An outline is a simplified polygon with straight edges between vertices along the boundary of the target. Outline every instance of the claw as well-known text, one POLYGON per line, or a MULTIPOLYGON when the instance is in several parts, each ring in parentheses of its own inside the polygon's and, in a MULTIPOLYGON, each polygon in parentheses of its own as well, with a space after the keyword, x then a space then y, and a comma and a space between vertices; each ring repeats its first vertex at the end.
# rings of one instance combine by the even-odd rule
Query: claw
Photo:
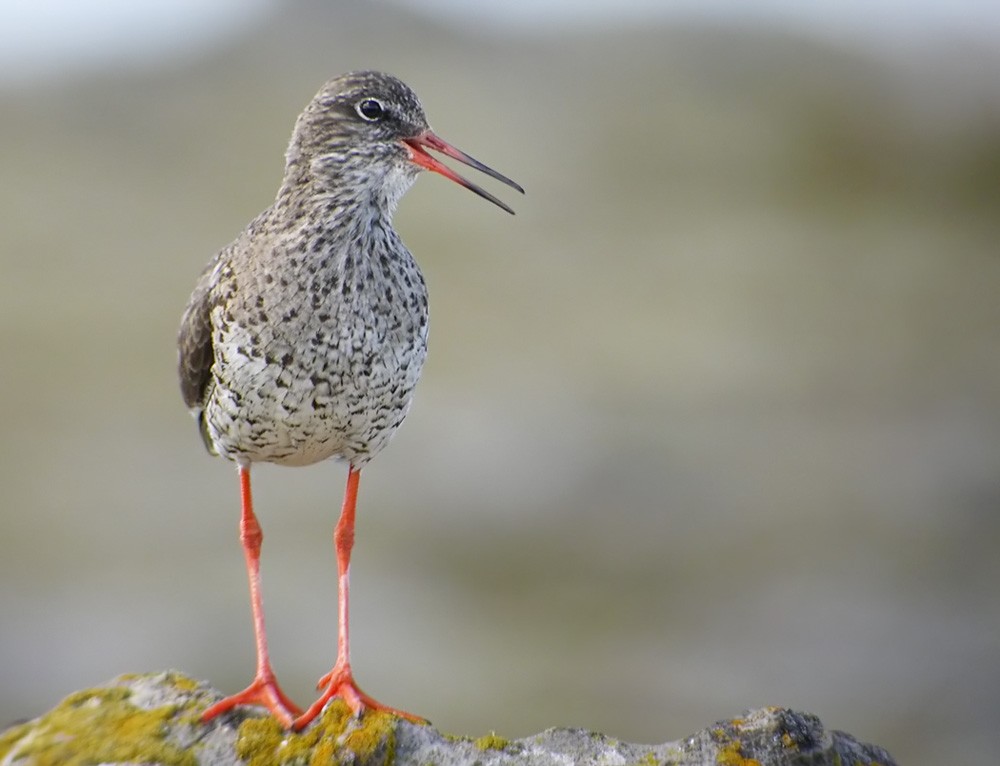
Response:
POLYGON ((225 698, 209 707, 201 716, 201 721, 205 723, 239 705, 250 705, 263 707, 269 710, 284 727, 291 728, 295 719, 302 711, 282 691, 273 677, 258 677, 243 691, 225 698))
POLYGON ((318 699, 301 715, 292 724, 293 730, 300 731, 309 725, 322 711, 331 699, 339 697, 344 700, 355 716, 361 716, 366 710, 381 711, 417 723, 424 724, 429 722, 421 717, 380 703, 359 689, 349 667, 338 663, 332 670, 321 678, 316 688, 326 688, 318 699))

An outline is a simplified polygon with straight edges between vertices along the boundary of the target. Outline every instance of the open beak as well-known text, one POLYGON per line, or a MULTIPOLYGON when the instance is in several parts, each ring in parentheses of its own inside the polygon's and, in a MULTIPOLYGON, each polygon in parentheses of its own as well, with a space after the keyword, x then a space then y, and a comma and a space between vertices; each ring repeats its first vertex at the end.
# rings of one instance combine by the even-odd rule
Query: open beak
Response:
POLYGON ((438 173, 470 190, 493 203, 513 215, 514 210, 487 191, 460 175, 428 153, 426 149, 431 149, 461 162, 494 178, 524 194, 523 188, 515 182, 449 144, 428 129, 420 135, 402 140, 409 150, 411 161, 423 168, 438 173))

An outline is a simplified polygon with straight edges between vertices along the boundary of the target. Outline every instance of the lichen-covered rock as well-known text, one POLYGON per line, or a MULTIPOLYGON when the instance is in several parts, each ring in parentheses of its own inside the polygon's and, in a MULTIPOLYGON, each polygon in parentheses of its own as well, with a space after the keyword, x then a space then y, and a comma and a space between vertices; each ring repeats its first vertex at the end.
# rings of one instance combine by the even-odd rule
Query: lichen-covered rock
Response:
POLYGON ((894 760, 881 748, 860 743, 842 732, 827 732, 816 717, 779 708, 750 711, 739 718, 721 722, 683 740, 652 746, 623 743, 601 734, 577 729, 551 729, 537 735, 510 741, 492 734, 476 739, 443 735, 429 725, 417 725, 378 711, 355 719, 344 704, 335 700, 314 723, 301 733, 288 732, 264 712, 247 707, 203 725, 199 713, 222 695, 211 688, 175 672, 155 674, 123 676, 102 687, 75 693, 40 718, 11 727, 0 735, 0 766, 83 766, 87 764, 169 766, 264 766, 403 765, 566 766, 573 764, 610 764, 651 766, 894 766, 894 760))

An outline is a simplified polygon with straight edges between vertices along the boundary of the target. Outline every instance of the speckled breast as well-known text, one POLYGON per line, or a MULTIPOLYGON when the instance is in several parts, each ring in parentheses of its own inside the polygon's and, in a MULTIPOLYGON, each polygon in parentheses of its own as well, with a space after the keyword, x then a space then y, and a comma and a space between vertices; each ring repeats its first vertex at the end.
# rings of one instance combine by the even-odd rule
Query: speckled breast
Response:
POLYGON ((368 254, 348 253, 321 259, 294 253, 279 261, 282 269, 243 274, 235 270, 220 281, 220 291, 228 295, 211 310, 214 346, 213 389, 205 408, 206 428, 218 452, 238 462, 271 462, 286 465, 305 465, 336 456, 359 468, 384 448, 405 417, 426 356, 428 323, 427 290, 417 264, 397 239, 397 250, 376 249, 368 254))

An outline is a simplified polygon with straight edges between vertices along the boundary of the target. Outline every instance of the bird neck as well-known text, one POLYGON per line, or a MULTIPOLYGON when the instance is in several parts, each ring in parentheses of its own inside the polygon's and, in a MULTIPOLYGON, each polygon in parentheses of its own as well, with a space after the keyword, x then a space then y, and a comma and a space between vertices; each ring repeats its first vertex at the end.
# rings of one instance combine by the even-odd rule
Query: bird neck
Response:
POLYGON ((412 178, 397 178, 392 174, 376 177, 369 168, 358 168, 346 163, 338 163, 335 158, 329 156, 307 163, 289 163, 274 206, 283 209, 291 219, 330 219, 362 225, 366 230, 374 225, 391 228, 391 220, 400 199, 412 183, 412 178))
POLYGON ((273 220, 279 222, 279 227, 300 231, 308 230, 310 238, 325 241, 324 250, 331 252, 352 253, 356 256, 377 252, 387 247, 402 246, 391 222, 395 201, 370 192, 372 187, 343 183, 331 188, 329 183, 317 183, 315 179, 291 177, 287 175, 269 212, 273 220))

